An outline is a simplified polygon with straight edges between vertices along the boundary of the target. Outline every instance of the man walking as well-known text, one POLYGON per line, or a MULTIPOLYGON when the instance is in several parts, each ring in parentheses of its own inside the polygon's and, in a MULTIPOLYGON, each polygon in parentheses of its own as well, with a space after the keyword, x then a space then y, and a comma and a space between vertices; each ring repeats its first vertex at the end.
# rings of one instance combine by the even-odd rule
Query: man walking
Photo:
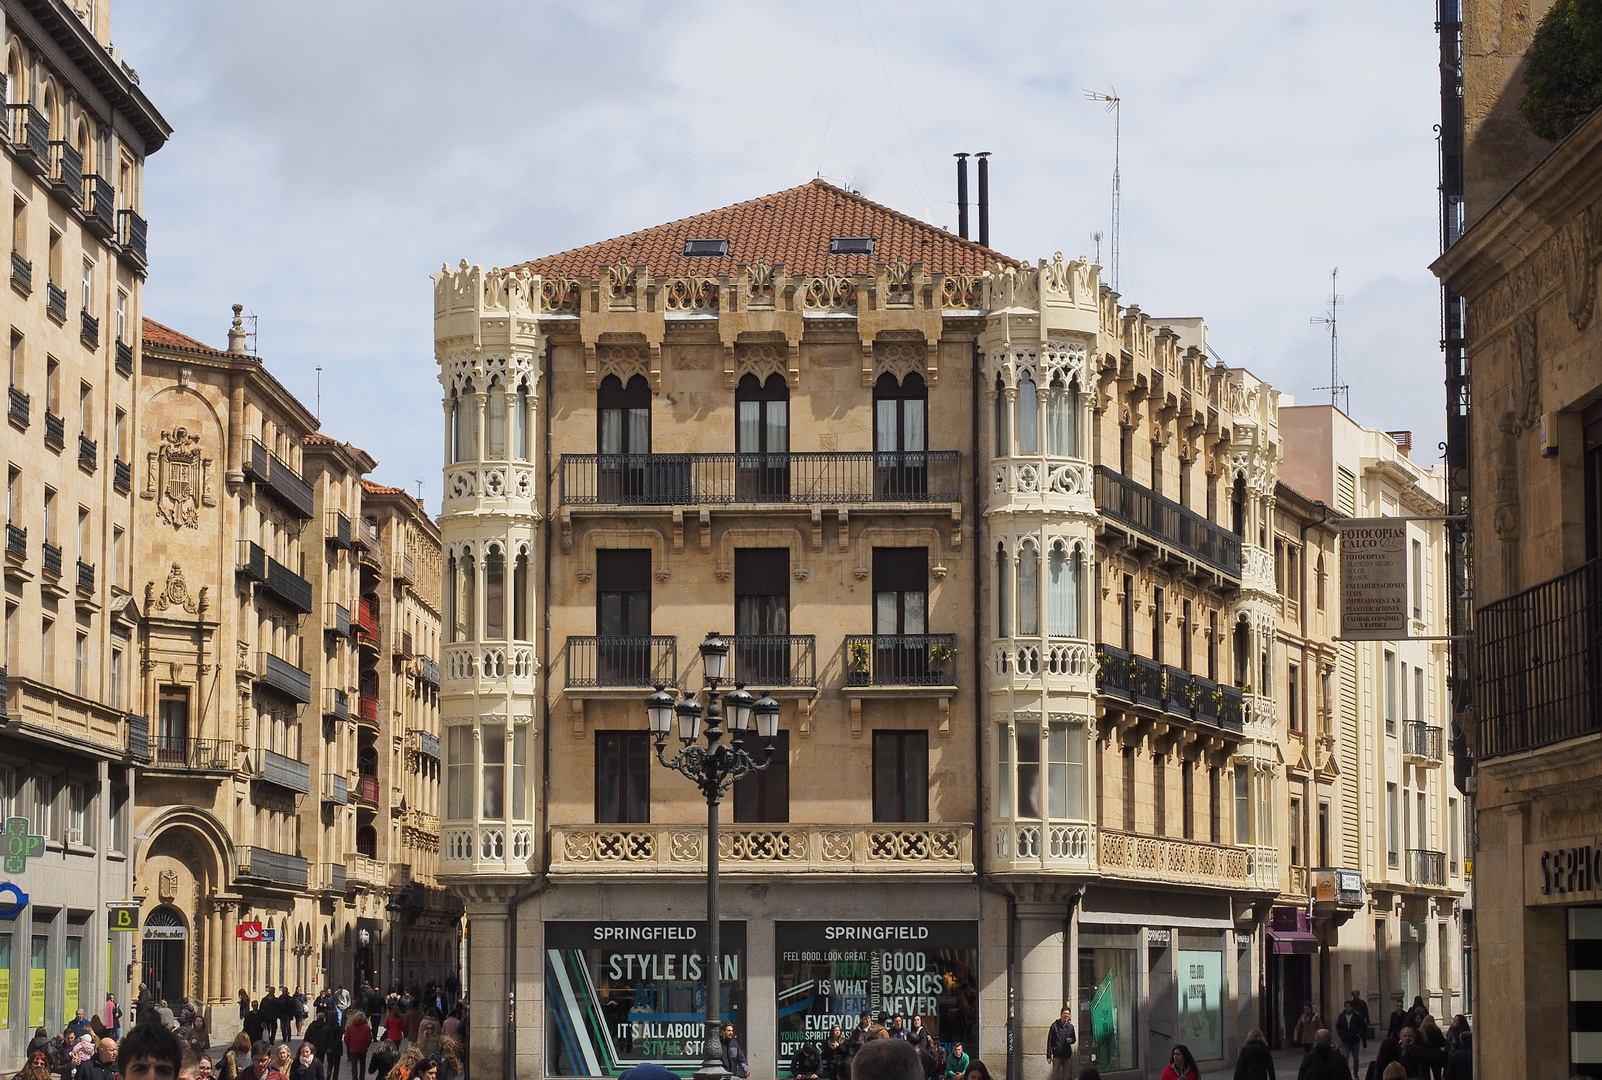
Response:
POLYGON ((1343 1056, 1347 1059, 1352 1076, 1359 1076, 1359 1051, 1366 1029, 1366 1023, 1357 1012, 1354 1001, 1349 1000, 1337 1020, 1335 1033, 1339 1041, 1343 1056))
POLYGON ((1076 1041, 1076 1031, 1071 1019, 1071 1009, 1066 1005, 1061 1012, 1060 1018, 1052 1024, 1048 1032, 1048 1041, 1046 1054, 1051 1070, 1051 1080, 1068 1080, 1071 1075, 1072 1058, 1076 1041))

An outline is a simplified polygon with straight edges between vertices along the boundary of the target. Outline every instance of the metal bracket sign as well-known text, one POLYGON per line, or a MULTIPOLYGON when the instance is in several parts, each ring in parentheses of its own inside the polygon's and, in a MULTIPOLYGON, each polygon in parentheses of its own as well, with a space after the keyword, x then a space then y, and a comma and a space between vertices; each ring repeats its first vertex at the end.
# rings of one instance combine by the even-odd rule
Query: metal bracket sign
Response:
POLYGON ((30 901, 29 895, 16 884, 9 882, 0 882, 0 921, 7 921, 15 919, 28 905, 30 901), (8 894, 12 899, 9 903, 4 899, 8 894))
POLYGON ((110 904, 108 908, 108 928, 112 931, 132 932, 138 929, 140 907, 136 904, 110 904))
POLYGON ((236 929, 236 935, 239 939, 253 942, 262 940, 263 926, 259 921, 248 921, 238 923, 236 929))
POLYGON ((37 858, 43 855, 45 848, 45 836, 29 833, 30 820, 22 817, 6 818, 3 834, 4 846, 4 872, 10 874, 21 874, 26 872, 28 859, 37 858))

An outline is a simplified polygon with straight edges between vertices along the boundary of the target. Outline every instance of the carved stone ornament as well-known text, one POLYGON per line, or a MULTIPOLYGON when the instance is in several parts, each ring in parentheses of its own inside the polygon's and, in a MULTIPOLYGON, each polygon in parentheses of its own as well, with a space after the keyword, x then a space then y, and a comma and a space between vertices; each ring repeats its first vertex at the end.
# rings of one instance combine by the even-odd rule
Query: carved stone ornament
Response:
POLYGON ((175 870, 165 869, 158 876, 158 894, 163 903, 172 903, 177 896, 178 875, 175 870))
POLYGON ((147 454, 147 484, 141 498, 155 502, 157 515, 176 529, 199 528, 199 508, 216 506, 212 489, 213 459, 204 457, 199 436, 190 434, 185 427, 180 426, 171 431, 162 431, 160 446, 147 454))
POLYGON ((146 586, 146 610, 152 612, 178 606, 190 614, 198 614, 205 609, 207 589, 203 587, 198 596, 191 594, 179 562, 173 562, 171 566, 163 589, 159 595, 154 593, 153 583, 146 586))

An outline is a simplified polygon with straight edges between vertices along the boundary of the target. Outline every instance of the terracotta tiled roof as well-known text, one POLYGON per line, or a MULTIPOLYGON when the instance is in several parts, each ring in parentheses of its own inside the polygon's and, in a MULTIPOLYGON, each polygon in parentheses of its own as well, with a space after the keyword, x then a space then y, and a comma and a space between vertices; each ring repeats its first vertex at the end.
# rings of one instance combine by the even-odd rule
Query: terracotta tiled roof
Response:
POLYGON ((910 263, 923 261, 925 273, 982 272, 1000 263, 1009 266, 1021 265, 1012 258, 818 179, 808 184, 591 245, 537 259, 521 265, 540 275, 596 276, 603 267, 621 260, 631 264, 644 262, 651 273, 672 276, 714 276, 733 273, 737 263, 783 263, 788 274, 872 274, 879 260, 893 265, 899 257, 910 263), (873 255, 830 255, 830 240, 842 237, 872 237, 876 241, 873 255), (728 239, 728 257, 683 256, 686 239, 728 239))
POLYGON ((317 431, 304 436, 304 443, 314 445, 341 445, 340 441, 317 431))
POLYGON ((229 356, 227 352, 212 347, 148 318, 142 318, 141 339, 144 344, 160 347, 171 348, 219 356, 229 356))
POLYGON ((399 495, 411 497, 404 489, 380 484, 363 478, 361 482, 364 493, 374 495, 399 495))

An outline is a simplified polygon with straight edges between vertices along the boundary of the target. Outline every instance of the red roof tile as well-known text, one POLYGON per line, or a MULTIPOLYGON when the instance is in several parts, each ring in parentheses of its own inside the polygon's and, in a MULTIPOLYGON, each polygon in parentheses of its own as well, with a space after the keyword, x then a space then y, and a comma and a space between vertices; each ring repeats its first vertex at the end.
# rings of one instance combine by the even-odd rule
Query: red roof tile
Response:
POLYGON ((820 274, 873 274, 876 262, 923 262, 926 274, 961 272, 973 274, 994 268, 996 264, 1021 265, 1012 258, 818 179, 805 185, 580 248, 539 258, 519 266, 541 275, 597 276, 601 268, 622 260, 629 264, 645 263, 651 273, 669 276, 704 276, 733 275, 737 263, 783 263, 788 274, 798 276, 820 274), (876 243, 873 255, 829 255, 830 240, 841 237, 873 237, 876 243), (728 239, 728 257, 683 256, 684 242, 690 239, 728 239))
POLYGON ((399 495, 411 497, 404 489, 380 484, 363 478, 360 482, 365 493, 375 495, 399 495))
POLYGON ((142 318, 141 339, 143 343, 160 347, 173 348, 219 356, 229 356, 226 351, 216 349, 153 320, 149 318, 142 318))

